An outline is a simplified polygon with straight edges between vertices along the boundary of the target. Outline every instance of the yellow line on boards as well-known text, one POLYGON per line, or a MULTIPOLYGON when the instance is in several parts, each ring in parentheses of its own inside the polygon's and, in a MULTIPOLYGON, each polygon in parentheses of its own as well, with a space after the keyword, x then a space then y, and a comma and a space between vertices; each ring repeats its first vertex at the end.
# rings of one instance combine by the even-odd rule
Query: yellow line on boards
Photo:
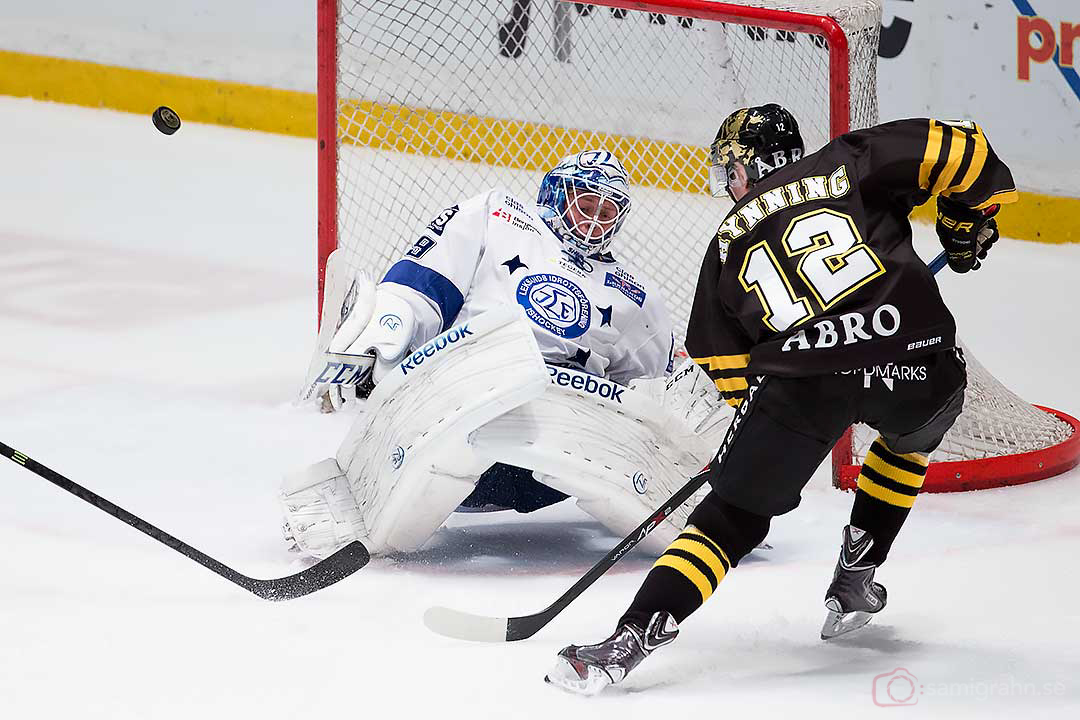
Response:
MULTIPOLYGON (((604 146, 623 159, 633 183, 679 192, 707 193, 706 148, 572 128, 355 100, 341 102, 341 126, 347 128, 344 142, 411 153, 537 171, 547 170, 566 154, 592 146, 604 146), (453 133, 465 142, 445 140, 453 133)), ((172 107, 185 120, 302 137, 315 137, 316 119, 315 94, 67 59, 0 50, 0 94, 150 115, 159 104, 172 107)), ((1004 207, 998 218, 1003 236, 1052 243, 1080 242, 1080 199, 1022 191, 1018 202, 1004 207)), ((913 220, 934 223, 933 201, 914 211, 913 220)))
POLYGON ((157 106, 166 105, 174 109, 184 121, 209 123, 297 136, 314 137, 316 124, 315 94, 106 65, 84 61, 0 51, 0 93, 43 100, 150 115, 157 106))

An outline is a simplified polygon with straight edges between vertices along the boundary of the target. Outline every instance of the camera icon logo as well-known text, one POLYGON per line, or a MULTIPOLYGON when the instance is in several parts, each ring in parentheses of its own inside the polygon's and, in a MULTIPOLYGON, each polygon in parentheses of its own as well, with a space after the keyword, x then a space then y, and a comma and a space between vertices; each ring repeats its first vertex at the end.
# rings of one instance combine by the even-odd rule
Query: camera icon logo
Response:
POLYGON ((921 691, 921 686, 916 677, 904 668, 896 668, 894 671, 874 676, 872 687, 872 696, 874 704, 881 707, 916 705, 921 691))

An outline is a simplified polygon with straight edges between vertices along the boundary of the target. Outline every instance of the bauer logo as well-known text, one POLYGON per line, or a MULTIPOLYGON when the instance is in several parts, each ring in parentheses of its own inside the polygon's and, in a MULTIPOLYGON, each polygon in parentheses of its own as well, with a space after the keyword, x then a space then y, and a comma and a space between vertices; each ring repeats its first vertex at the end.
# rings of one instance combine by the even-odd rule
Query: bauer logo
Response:
POLYGON ((526 314, 533 322, 559 337, 574 338, 581 336, 588 330, 591 320, 591 304, 581 288, 571 281, 558 275, 544 273, 527 276, 519 283, 516 294, 517 301, 525 310, 526 314))
POLYGON ((618 403, 622 404, 622 394, 626 388, 612 382, 597 378, 587 373, 548 366, 551 383, 556 385, 581 391, 588 394, 595 395, 607 400, 612 400, 618 403))
POLYGON ((398 365, 402 371, 403 375, 407 375, 409 371, 417 369, 426 359, 459 342, 464 338, 473 334, 469 327, 468 322, 459 326, 452 328, 445 333, 430 341, 398 365))
POLYGON ((648 478, 640 471, 634 474, 632 479, 634 488, 636 492, 643 495, 646 494, 648 486, 648 478))
POLYGON ((455 205, 446 209, 442 213, 429 223, 427 227, 438 236, 442 236, 447 224, 459 210, 459 206, 455 205))
POLYGON ((941 336, 917 341, 908 344, 907 349, 908 351, 930 347, 939 344, 943 341, 941 336))

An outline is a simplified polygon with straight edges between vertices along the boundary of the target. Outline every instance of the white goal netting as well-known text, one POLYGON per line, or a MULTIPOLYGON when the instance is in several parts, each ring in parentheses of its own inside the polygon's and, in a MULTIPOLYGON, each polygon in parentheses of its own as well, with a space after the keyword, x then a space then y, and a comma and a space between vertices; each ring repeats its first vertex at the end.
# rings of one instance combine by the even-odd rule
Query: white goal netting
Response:
MULTIPOLYGON (((721 120, 737 107, 778 101, 796 114, 810 152, 840 132, 877 123, 876 66, 882 0, 749 0, 732 4, 711 3, 706 13, 687 0, 649 3, 664 12, 633 11, 628 0, 603 0, 598 4, 543 0, 320 0, 320 50, 333 43, 320 70, 320 108, 331 107, 336 117, 329 173, 320 172, 320 201, 330 200, 332 217, 322 222, 321 248, 335 243, 347 253, 349 267, 379 277, 438 211, 498 184, 527 200, 534 198, 542 175, 565 155, 598 145, 615 151, 632 177, 633 209, 612 251, 652 278, 662 288, 679 334, 685 329, 701 258, 730 205, 707 194, 706 153, 721 120)), ((965 411, 932 460, 970 460, 1011 455, 1058 445, 1072 434, 1072 425, 1025 402, 1003 387, 968 354, 970 375, 965 411)), ((849 463, 858 464, 872 438, 864 427, 854 432, 849 463)))
POLYGON ((847 34, 849 70, 843 78, 831 77, 828 41, 822 35, 682 17, 676 0, 665 15, 556 0, 344 0, 339 3, 337 88, 339 148, 337 182, 339 246, 348 249, 351 265, 378 274, 415 239, 414 235, 441 209, 498 184, 527 200, 534 198, 541 178, 562 156, 594 146, 613 148, 631 174, 634 208, 613 251, 657 281, 664 290, 677 328, 685 328, 700 258, 730 205, 708 196, 705 158, 720 121, 737 107, 774 101, 787 105, 799 119, 809 150, 822 146, 837 128, 864 127, 876 123, 876 52, 881 2, 762 2, 741 4, 834 13, 847 34), (837 104, 848 104, 848 117, 832 117, 837 104))

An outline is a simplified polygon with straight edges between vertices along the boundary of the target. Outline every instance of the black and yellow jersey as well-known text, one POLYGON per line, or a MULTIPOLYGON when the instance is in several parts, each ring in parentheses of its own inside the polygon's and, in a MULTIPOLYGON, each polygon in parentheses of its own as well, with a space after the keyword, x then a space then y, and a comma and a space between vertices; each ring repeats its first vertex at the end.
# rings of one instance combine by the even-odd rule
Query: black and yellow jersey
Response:
POLYGON ((1017 199, 1010 171, 998 158, 975 123, 913 119, 892 122, 842 135, 817 152, 779 170, 754 185, 725 218, 705 254, 687 332, 686 351, 709 374, 729 402, 736 404, 745 392, 747 373, 787 376, 808 376, 902 361, 955 344, 955 325, 930 272, 912 248, 909 213, 934 195, 943 195, 976 209, 1017 199))

